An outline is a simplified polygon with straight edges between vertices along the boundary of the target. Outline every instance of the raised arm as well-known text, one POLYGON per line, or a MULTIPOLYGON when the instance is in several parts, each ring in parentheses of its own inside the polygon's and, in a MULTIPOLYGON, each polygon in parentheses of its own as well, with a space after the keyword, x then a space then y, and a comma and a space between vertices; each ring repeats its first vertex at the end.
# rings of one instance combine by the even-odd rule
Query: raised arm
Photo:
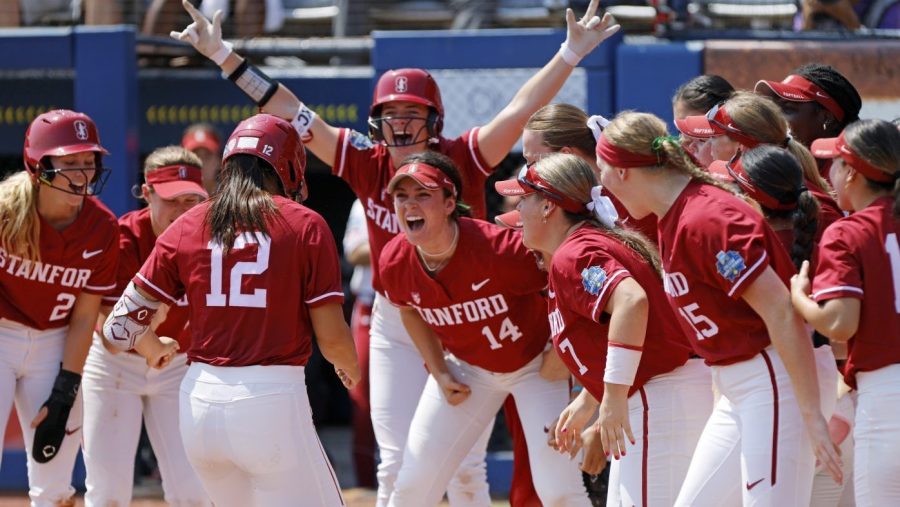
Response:
POLYGON ((839 451, 830 438, 827 425, 820 408, 820 396, 811 341, 798 314, 794 310, 790 303, 790 293, 772 268, 767 266, 765 271, 753 281, 743 294, 743 298, 764 321, 772 343, 782 360, 789 375, 817 458, 830 472, 835 481, 840 483, 842 479, 839 451))
POLYGON ((496 166, 505 157, 521 135, 525 125, 532 114, 545 105, 556 95, 581 59, 592 51, 602 42, 617 32, 620 27, 607 12, 602 19, 596 16, 599 0, 592 0, 582 20, 576 21, 574 12, 568 8, 566 13, 567 37, 559 52, 555 54, 547 64, 527 81, 504 109, 478 132, 478 143, 482 156, 489 166, 496 166))
POLYGON ((330 125, 305 106, 301 100, 288 89, 267 76, 231 49, 231 44, 223 41, 221 27, 222 16, 221 11, 215 13, 212 23, 187 0, 182 0, 182 5, 194 21, 181 32, 171 32, 172 38, 189 43, 200 53, 220 66, 224 76, 230 79, 255 102, 259 105, 263 112, 281 117, 292 122, 300 133, 305 145, 321 160, 329 166, 333 165, 339 133, 339 129, 330 125))

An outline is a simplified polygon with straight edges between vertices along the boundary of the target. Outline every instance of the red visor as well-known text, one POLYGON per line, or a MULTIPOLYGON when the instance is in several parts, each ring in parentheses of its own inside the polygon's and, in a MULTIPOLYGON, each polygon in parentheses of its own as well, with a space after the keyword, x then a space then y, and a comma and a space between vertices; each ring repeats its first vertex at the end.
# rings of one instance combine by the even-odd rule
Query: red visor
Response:
POLYGON ((710 109, 706 116, 710 126, 718 135, 725 135, 745 146, 749 149, 761 144, 761 141, 745 133, 736 125, 734 121, 727 112, 724 103, 720 103, 710 109))
POLYGON ((838 121, 842 121, 845 115, 844 111, 838 103, 828 94, 818 86, 802 76, 796 75, 789 75, 781 82, 762 80, 758 81, 755 86, 755 90, 758 94, 761 85, 767 87, 778 96, 786 100, 796 102, 816 102, 832 113, 838 121))
POLYGON ((523 225, 520 212, 517 209, 509 212, 496 216, 494 220, 496 224, 506 228, 517 229, 523 228, 523 225))
POLYGON ((715 131, 705 116, 688 116, 682 119, 675 119, 675 124, 678 130, 683 134, 691 137, 703 139, 714 137, 721 134, 715 131))
POLYGON ((533 165, 529 166, 525 165, 520 171, 516 179, 495 182, 495 190, 502 195, 509 196, 521 196, 538 192, 565 210, 577 214, 586 214, 590 213, 585 204, 562 194, 539 175, 533 165))
POLYGON ((423 187, 430 190, 434 190, 442 188, 448 190, 452 196, 456 197, 457 193, 455 185, 445 173, 437 168, 421 162, 415 162, 403 166, 397 171, 388 184, 388 193, 393 193, 400 181, 406 178, 410 178, 423 187))
POLYGON ((746 194, 755 200, 764 207, 771 210, 792 210, 798 208, 798 202, 787 203, 783 203, 773 196, 764 192, 753 185, 743 166, 740 158, 735 158, 731 162, 719 161, 715 161, 710 165, 709 172, 716 174, 727 174, 741 189, 746 194))
POLYGON ((146 176, 146 183, 152 187, 154 191, 164 199, 170 199, 187 194, 197 194, 207 199, 208 194, 202 185, 202 172, 199 167, 187 165, 174 165, 159 168, 150 172, 146 176))
POLYGON ((839 156, 849 165, 864 175, 867 179, 878 182, 887 183, 891 183, 895 180, 895 176, 879 169, 858 155, 846 142, 843 131, 837 138, 824 138, 815 140, 811 145, 811 151, 815 157, 823 159, 835 158, 839 156))
POLYGON ((190 151, 193 151, 198 148, 204 148, 215 154, 219 154, 221 148, 219 139, 213 132, 201 129, 197 129, 185 134, 181 143, 184 148, 190 151))
POLYGON ((602 133, 596 145, 596 155, 609 165, 618 168, 628 168, 656 166, 661 164, 661 158, 654 154, 648 155, 646 154, 634 153, 618 147, 609 142, 602 133))

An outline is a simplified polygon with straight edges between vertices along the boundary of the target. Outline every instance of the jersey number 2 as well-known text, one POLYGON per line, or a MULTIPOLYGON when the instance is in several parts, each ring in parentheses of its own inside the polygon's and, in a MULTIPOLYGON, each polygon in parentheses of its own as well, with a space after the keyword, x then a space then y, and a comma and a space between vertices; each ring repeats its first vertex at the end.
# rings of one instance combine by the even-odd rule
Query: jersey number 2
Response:
POLYGON ((258 249, 255 261, 249 262, 237 262, 231 270, 230 275, 229 293, 227 297, 222 288, 223 281, 223 250, 222 245, 210 241, 208 245, 211 255, 210 293, 206 295, 206 304, 210 307, 222 307, 226 306, 260 308, 266 308, 266 289, 255 289, 252 294, 245 294, 241 292, 241 285, 242 277, 246 275, 258 275, 263 273, 268 269, 271 240, 267 235, 259 234, 244 233, 235 238, 233 249, 237 250, 245 247, 249 244, 258 244, 258 249))

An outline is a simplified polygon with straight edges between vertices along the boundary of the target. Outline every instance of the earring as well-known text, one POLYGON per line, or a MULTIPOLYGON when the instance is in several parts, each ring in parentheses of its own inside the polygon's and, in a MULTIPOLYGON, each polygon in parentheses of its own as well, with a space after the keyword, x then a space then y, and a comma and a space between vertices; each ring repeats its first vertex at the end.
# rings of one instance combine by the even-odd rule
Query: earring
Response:
POLYGON ((822 127, 824 132, 825 131, 828 129, 828 122, 826 121, 827 122, 823 122, 822 127))

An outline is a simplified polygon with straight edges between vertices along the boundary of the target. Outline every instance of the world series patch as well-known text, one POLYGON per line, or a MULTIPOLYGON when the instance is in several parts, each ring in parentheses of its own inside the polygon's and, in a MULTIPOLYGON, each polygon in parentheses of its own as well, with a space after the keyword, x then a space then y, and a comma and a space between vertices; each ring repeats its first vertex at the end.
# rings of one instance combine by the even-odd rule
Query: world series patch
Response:
POLYGON ((720 250, 716 256, 716 268, 719 274, 731 283, 735 281, 746 268, 745 261, 738 252, 731 250, 725 252, 720 250))
POLYGON ((586 268, 581 273, 583 286, 586 292, 593 295, 598 295, 604 284, 607 278, 607 274, 604 269, 598 266, 593 266, 586 268))
POLYGON ((357 150, 362 151, 368 150, 374 147, 374 144, 370 138, 354 130, 350 132, 350 135, 348 139, 348 143, 357 150))

